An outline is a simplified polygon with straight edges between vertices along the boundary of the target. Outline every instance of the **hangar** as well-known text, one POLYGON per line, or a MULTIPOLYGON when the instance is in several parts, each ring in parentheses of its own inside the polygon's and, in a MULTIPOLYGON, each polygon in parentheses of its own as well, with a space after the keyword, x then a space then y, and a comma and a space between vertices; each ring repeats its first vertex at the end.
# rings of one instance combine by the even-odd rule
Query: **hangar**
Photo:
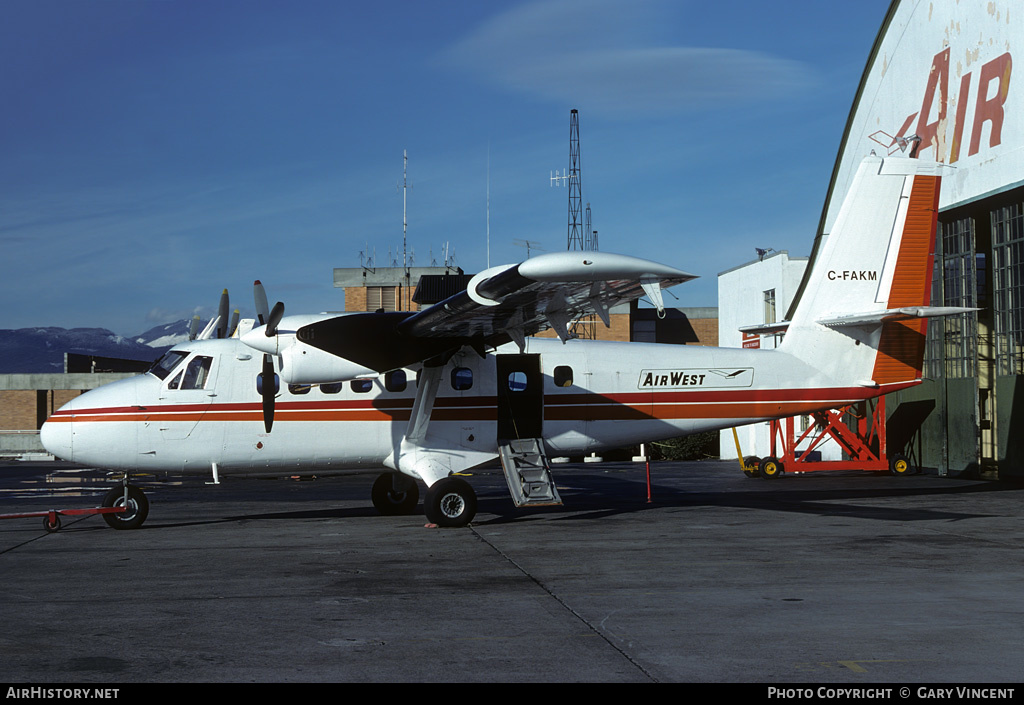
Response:
MULTIPOLYGON (((887 398, 889 449, 902 449, 916 465, 938 469, 940 474, 1006 478, 1024 477, 1024 438, 1013 430, 1024 428, 1024 132, 1024 89, 1013 76, 1014 56, 1024 38, 1024 9, 1009 0, 978 2, 893 0, 870 52, 843 135, 807 268, 808 273, 830 231, 859 161, 871 153, 883 156, 901 152, 944 163, 932 284, 932 305, 974 307, 980 311, 930 322, 925 341, 924 384, 887 398)), ((746 324, 760 323, 758 300, 745 303, 751 314, 746 324)), ((723 322, 731 315, 726 310, 743 304, 720 299, 723 322)), ((788 315, 800 301, 806 277, 793 296, 788 315)))

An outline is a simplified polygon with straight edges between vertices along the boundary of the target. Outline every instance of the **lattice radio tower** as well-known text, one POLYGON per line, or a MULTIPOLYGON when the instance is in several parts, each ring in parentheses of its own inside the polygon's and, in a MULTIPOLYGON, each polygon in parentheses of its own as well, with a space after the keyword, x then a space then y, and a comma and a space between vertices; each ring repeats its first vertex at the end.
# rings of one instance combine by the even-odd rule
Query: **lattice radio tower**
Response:
POLYGON ((569 175, 568 234, 567 250, 572 251, 585 249, 583 227, 581 222, 582 210, 582 201, 580 171, 580 147, 578 113, 577 109, 572 109, 570 119, 569 175))

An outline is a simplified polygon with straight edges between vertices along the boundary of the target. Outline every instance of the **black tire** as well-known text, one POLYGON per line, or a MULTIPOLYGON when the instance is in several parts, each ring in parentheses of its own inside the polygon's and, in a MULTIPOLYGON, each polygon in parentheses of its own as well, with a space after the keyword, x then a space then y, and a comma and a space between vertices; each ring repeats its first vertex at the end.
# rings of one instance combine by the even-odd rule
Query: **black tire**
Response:
POLYGON ((773 479, 782 475, 784 471, 784 465, 778 459, 769 456, 761 459, 759 463, 759 471, 761 476, 766 479, 773 479))
POLYGON ((751 479, 759 476, 759 467, 760 459, 756 456, 747 456, 742 459, 744 470, 744 474, 751 479))
POLYGON ((916 470, 910 463, 908 458, 905 455, 897 453, 892 456, 889 463, 890 471, 893 475, 900 476, 905 476, 915 474, 916 470))
POLYGON ((419 489, 415 480, 396 473, 384 473, 375 480, 371 492, 371 498, 374 506, 382 515, 389 516, 409 515, 415 512, 419 499, 419 489))
POLYGON ((53 521, 51 522, 49 515, 43 518, 43 528, 49 533, 55 533, 61 529, 61 521, 60 516, 55 514, 53 517, 53 521))
MULTIPOLYGON (((127 487, 128 493, 128 507, 125 513, 106 513, 102 515, 107 525, 115 529, 122 530, 137 529, 143 524, 148 515, 149 503, 144 493, 139 488, 130 485, 127 487)), ((122 485, 111 489, 104 498, 102 503, 102 507, 117 507, 124 506, 125 489, 122 485)))
POLYGON ((468 525, 474 517, 477 509, 477 499, 473 489, 466 481, 453 477, 447 477, 438 481, 427 490, 424 501, 424 512, 429 521, 441 527, 462 527, 468 525))

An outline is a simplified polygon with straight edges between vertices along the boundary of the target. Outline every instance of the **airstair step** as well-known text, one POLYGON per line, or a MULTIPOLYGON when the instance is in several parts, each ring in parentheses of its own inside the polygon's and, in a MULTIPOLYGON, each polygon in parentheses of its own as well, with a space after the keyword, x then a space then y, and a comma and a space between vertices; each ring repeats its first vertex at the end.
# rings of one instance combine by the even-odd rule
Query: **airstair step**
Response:
POLYGON ((499 453, 507 483, 514 502, 518 506, 558 505, 562 504, 552 477, 541 438, 499 440, 499 453))

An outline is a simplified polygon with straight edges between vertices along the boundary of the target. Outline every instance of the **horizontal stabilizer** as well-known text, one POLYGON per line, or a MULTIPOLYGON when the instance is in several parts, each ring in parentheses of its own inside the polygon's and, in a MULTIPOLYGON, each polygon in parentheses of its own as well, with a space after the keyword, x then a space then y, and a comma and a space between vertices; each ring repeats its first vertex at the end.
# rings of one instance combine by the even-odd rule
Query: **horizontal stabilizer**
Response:
POLYGON ((827 327, 866 326, 879 325, 884 322, 918 319, 954 315, 979 311, 979 308, 959 307, 943 307, 919 306, 917 307, 908 307, 856 314, 850 314, 829 318, 818 319, 816 322, 827 327))
POLYGON ((790 325, 790 321, 780 321, 782 322, 758 324, 740 327, 738 330, 742 333, 755 333, 765 335, 779 333, 783 333, 787 331, 790 325))

